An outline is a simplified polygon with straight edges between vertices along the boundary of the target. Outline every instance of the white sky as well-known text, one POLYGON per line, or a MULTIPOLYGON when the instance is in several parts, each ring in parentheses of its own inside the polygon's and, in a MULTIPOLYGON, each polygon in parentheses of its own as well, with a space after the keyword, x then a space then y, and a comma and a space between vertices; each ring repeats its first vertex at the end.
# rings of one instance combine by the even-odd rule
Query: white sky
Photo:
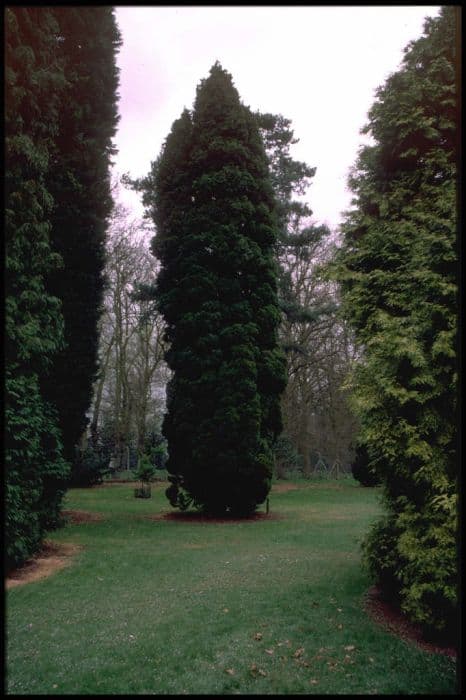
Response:
MULTIPOLYGON (((313 211, 313 221, 336 228, 341 220, 341 212, 350 206, 351 193, 346 189, 347 177, 363 139, 359 132, 367 120, 367 113, 374 101, 375 91, 399 66, 406 44, 421 35, 425 16, 438 16, 439 6, 127 6, 117 6, 116 17, 123 41, 117 60, 120 71, 119 130, 114 140, 119 152, 115 159, 115 171, 137 177, 145 175, 156 158, 174 120, 179 117, 184 107, 192 109, 196 87, 217 60, 231 73, 242 102, 255 110, 280 114, 292 120, 292 127, 299 143, 292 147, 291 155, 318 169, 305 198, 313 211)), ((138 216, 143 210, 139 196, 132 191, 122 190, 120 200, 138 216)))

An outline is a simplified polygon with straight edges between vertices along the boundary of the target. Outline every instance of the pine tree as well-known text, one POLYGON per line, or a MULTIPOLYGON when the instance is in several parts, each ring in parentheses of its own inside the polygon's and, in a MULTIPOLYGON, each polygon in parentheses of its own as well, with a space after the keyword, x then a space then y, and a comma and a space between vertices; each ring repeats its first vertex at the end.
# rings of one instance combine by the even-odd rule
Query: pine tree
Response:
POLYGON ((66 457, 71 460, 74 454, 74 448, 87 425, 86 412, 90 407, 93 383, 97 369, 98 323, 102 302, 105 234, 113 204, 110 191, 110 160, 114 149, 112 142, 118 119, 116 106, 118 77, 115 55, 121 42, 112 7, 63 7, 52 8, 58 27, 56 56, 62 62, 67 87, 60 104, 58 129, 47 179, 47 186, 54 200, 51 218, 51 243, 63 259, 63 267, 50 273, 47 283, 52 294, 61 299, 65 326, 65 347, 54 359, 53 372, 43 381, 42 390, 58 410, 66 457))
MULTIPOLYGON (((311 224, 312 211, 308 204, 293 197, 305 194, 317 169, 294 159, 290 156, 290 147, 298 142, 291 127, 291 121, 283 116, 257 112, 254 116, 259 127, 268 158, 270 177, 275 197, 278 226, 278 234, 276 242, 276 257, 279 267, 278 290, 280 308, 284 316, 283 321, 288 324, 303 324, 312 323, 335 310, 335 305, 329 304, 310 308, 301 304, 297 295, 292 270, 297 259, 307 259, 316 245, 330 235, 328 226, 311 224)), ((283 346, 286 352, 303 352, 303 348, 292 345, 283 326, 283 346)))
POLYGON ((40 379, 51 371, 52 360, 63 345, 63 321, 60 301, 48 289, 45 278, 63 262, 51 247, 49 218, 53 202, 46 184, 51 152, 56 135, 59 97, 64 87, 63 73, 55 53, 56 24, 52 12, 46 8, 8 7, 5 12, 6 38, 5 67, 5 308, 5 448, 6 564, 8 568, 21 563, 39 548, 45 530, 56 525, 69 468, 62 459, 62 449, 56 414, 40 394, 40 379))
POLYGON ((186 109, 173 126, 161 154, 145 181, 139 184, 144 193, 144 201, 158 230, 152 248, 162 263, 156 290, 159 306, 165 318, 170 349, 166 359, 173 373, 167 392, 167 410, 163 430, 168 441, 169 457, 167 465, 172 485, 167 494, 173 505, 185 506, 191 501, 208 513, 250 514, 265 499, 270 488, 272 459, 271 443, 282 427, 279 398, 285 382, 283 356, 277 344, 278 309, 274 245, 277 237, 273 193, 268 177, 267 159, 254 117, 241 102, 230 75, 217 63, 199 86, 192 115, 186 109))
POLYGON ((416 621, 438 630, 454 625, 456 600, 457 402, 456 333, 457 284, 456 209, 457 110, 455 8, 445 7, 437 18, 426 20, 423 37, 407 46, 402 67, 379 89, 365 131, 371 134, 375 143, 362 149, 350 181, 356 207, 346 219, 339 277, 343 286, 345 306, 366 356, 355 377, 355 397, 362 424, 362 439, 376 456, 376 468, 384 483, 388 518, 369 535, 367 557, 380 583, 394 587, 406 612, 416 621))

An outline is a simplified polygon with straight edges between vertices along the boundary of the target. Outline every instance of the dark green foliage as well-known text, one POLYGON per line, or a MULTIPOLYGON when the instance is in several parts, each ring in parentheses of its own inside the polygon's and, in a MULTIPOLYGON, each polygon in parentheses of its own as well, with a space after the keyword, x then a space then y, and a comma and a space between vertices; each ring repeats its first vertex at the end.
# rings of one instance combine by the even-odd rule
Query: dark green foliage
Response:
MULTIPOLYGON (((309 223, 312 211, 306 203, 292 197, 305 194, 317 169, 292 158, 289 152, 291 146, 298 142, 291 127, 291 121, 283 116, 257 112, 254 115, 264 142, 269 166, 270 178, 275 197, 278 228, 275 251, 279 269, 278 284, 279 306, 287 322, 300 324, 313 323, 322 317, 335 311, 335 304, 329 304, 314 308, 302 304, 296 291, 296 280, 293 280, 292 270, 297 260, 310 260, 317 243, 329 235, 329 228, 323 225, 319 226, 309 223)), ((303 348, 291 347, 287 344, 286 331, 283 331, 282 347, 287 352, 302 352, 303 348)))
POLYGON ((161 155, 146 180, 139 184, 144 193, 144 203, 158 230, 152 248, 162 264, 155 293, 166 322, 166 336, 171 345, 166 359, 173 373, 167 392, 167 414, 162 428, 169 447, 168 469, 172 483, 168 495, 171 504, 184 508, 191 502, 208 512, 247 515, 264 501, 270 488, 272 469, 271 443, 281 429, 279 396, 285 384, 284 359, 278 347, 276 330, 279 322, 274 254, 277 231, 273 214, 274 202, 263 145, 252 113, 241 104, 230 75, 217 64, 199 86, 192 116, 186 109, 173 126, 161 155))
POLYGON ((351 466, 352 476, 364 486, 375 486, 381 484, 380 479, 376 473, 371 463, 370 457, 368 453, 367 448, 364 444, 358 444, 356 448, 353 462, 351 466))
POLYGON ((108 166, 116 120, 115 100, 116 78, 114 51, 118 39, 111 8, 11 7, 6 9, 6 108, 5 112, 6 144, 5 200, 6 206, 6 279, 5 294, 6 324, 6 450, 7 566, 18 564, 38 548, 45 530, 56 526, 69 468, 62 458, 63 442, 67 459, 73 459, 73 447, 84 427, 84 415, 90 402, 97 338, 97 323, 102 284, 101 275, 105 220, 111 209, 108 166))
POLYGON ((60 91, 63 87, 63 76, 54 56, 52 38, 56 25, 50 12, 35 8, 8 8, 5 13, 6 25, 6 79, 5 142, 6 170, 5 175, 6 305, 6 363, 22 371, 46 371, 50 368, 51 358, 63 345, 63 324, 59 299, 50 294, 44 283, 45 274, 62 265, 62 259, 51 250, 49 217, 53 202, 45 183, 49 167, 50 153, 57 130, 56 120, 60 91))
POLYGON ((141 480, 142 484, 147 484, 155 480, 156 476, 156 471, 154 466, 152 463, 149 455, 144 454, 139 457, 137 468, 134 472, 135 479, 141 480))
POLYGON ((46 185, 51 149, 57 130, 58 97, 64 85, 62 73, 54 52, 56 25, 53 15, 47 8, 6 8, 5 95, 5 396, 5 412, 6 562, 7 568, 20 564, 39 548, 45 530, 57 524, 61 499, 69 468, 62 458, 60 434, 57 428, 57 416, 42 396, 39 387, 39 379, 50 371, 53 357, 63 345, 63 323, 60 301, 50 293, 45 282, 46 276, 61 264, 61 259, 51 248, 49 219, 52 201, 46 185))
POLYGON ((290 146, 298 142, 291 127, 291 120, 287 119, 281 115, 275 115, 268 113, 255 113, 255 118, 261 133, 268 158, 271 183, 276 197, 277 216, 279 227, 278 246, 283 245, 290 228, 296 233, 296 223, 313 213, 307 204, 293 199, 294 194, 301 195, 305 193, 316 170, 303 162, 294 160, 289 153, 290 146))
POLYGON ((66 456, 72 460, 75 447, 85 428, 87 420, 85 415, 90 405, 96 370, 98 337, 97 325, 102 300, 105 234, 112 207, 110 188, 110 157, 114 151, 111 140, 116 131, 117 119, 116 93, 118 80, 115 55, 120 42, 112 7, 62 7, 52 8, 59 27, 60 38, 57 44, 57 56, 63 66, 67 89, 60 103, 58 129, 47 180, 47 186, 54 200, 51 222, 51 239, 54 249, 60 253, 64 266, 49 275, 48 288, 61 300, 65 326, 65 349, 54 358, 53 374, 43 384, 44 393, 58 409, 66 456))
MULTIPOLYGON (((457 170, 457 111, 455 7, 444 7, 438 18, 427 20, 424 35, 407 48, 402 67, 379 90, 366 127, 376 144, 363 148, 351 180, 356 209, 349 214, 345 225, 340 274, 346 309, 356 331, 357 339, 365 348, 365 358, 355 376, 355 398, 362 425, 362 438, 379 456, 375 467, 383 479, 394 565, 390 570, 404 610, 416 621, 436 630, 446 630, 453 619, 456 602, 457 406, 456 323, 458 278, 456 238, 457 170)), ((368 540, 368 551, 374 574, 383 581, 383 541, 376 531, 368 540)))
POLYGON ((111 446, 108 442, 98 441, 93 441, 83 448, 78 445, 75 449, 75 456, 71 467, 70 486, 77 487, 89 487, 103 482, 104 477, 110 474, 109 464, 111 456, 111 446))
POLYGON ((150 483, 156 479, 156 469, 152 462, 151 457, 143 453, 139 458, 137 468, 134 473, 135 478, 141 482, 141 486, 135 489, 134 492, 136 498, 151 498, 151 490, 150 483))
POLYGON ((152 463, 157 470, 163 470, 166 468, 166 464, 168 457, 167 446, 166 441, 161 434, 155 431, 149 431, 146 436, 144 444, 144 452, 148 454, 152 463))
POLYGON ((7 570, 22 563, 40 547, 45 531, 55 528, 59 524, 61 501, 65 491, 69 468, 62 458, 60 437, 56 416, 40 395, 37 378, 35 374, 14 376, 9 368, 6 375, 5 443, 6 491, 5 502, 6 510, 5 533, 7 570))

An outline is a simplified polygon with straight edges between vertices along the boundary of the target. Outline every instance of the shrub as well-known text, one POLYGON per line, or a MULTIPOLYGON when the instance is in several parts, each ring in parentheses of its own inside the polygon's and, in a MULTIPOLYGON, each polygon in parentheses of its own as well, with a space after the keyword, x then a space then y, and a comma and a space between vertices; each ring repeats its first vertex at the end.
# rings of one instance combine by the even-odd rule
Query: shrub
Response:
POLYGON ((70 485, 76 487, 88 487, 101 483, 106 475, 110 473, 109 461, 110 457, 108 449, 102 447, 98 448, 90 446, 83 449, 76 447, 75 454, 75 459, 72 466, 70 485))
POLYGON ((164 470, 168 459, 168 455, 165 443, 162 443, 150 449, 150 458, 152 463, 157 470, 164 470))
POLYGON ((137 469, 133 472, 136 479, 138 479, 141 483, 141 487, 135 489, 135 497, 149 498, 151 495, 150 483, 155 480, 156 474, 156 470, 149 455, 144 454, 139 457, 137 469))

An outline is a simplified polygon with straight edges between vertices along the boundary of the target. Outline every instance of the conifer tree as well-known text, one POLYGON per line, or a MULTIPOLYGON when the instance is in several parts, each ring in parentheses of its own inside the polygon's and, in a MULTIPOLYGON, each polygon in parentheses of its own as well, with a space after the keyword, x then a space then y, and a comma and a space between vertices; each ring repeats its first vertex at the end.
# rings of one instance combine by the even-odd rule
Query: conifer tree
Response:
MULTIPOLYGON (((335 304, 325 304, 310 308, 302 305, 297 297, 290 262, 300 257, 304 259, 316 245, 331 234, 326 225, 315 225, 310 222, 312 211, 308 204, 293 197, 305 194, 317 169, 295 159, 290 156, 290 147, 299 141, 294 135, 290 120, 280 115, 256 112, 255 117, 263 139, 268 159, 271 183, 274 191, 278 224, 278 234, 276 244, 276 257, 279 267, 278 289, 280 306, 287 324, 309 324, 319 320, 324 316, 335 311, 335 304)), ((283 345, 286 352, 303 352, 303 349, 291 344, 284 333, 283 345)))
POLYGON ((355 398, 362 425, 362 438, 384 484, 387 517, 373 530, 366 545, 367 559, 382 588, 396 592, 404 610, 416 621, 436 630, 453 629, 456 617, 457 398, 456 336, 457 282, 456 215, 457 112, 455 7, 444 7, 437 18, 426 20, 423 36, 407 47, 401 69, 392 75, 378 91, 365 131, 372 134, 375 144, 363 148, 351 178, 356 208, 349 213, 345 224, 340 273, 346 310, 366 355, 355 376, 355 398))
POLYGON ((7 566, 19 564, 39 547, 45 531, 57 525, 69 469, 62 455, 69 457, 84 425, 84 414, 89 405, 95 361, 105 225, 111 206, 108 165, 116 119, 116 73, 114 53, 119 40, 111 8, 9 7, 6 11, 6 158, 5 190, 6 212, 6 448, 7 566))
POLYGON ((279 398, 285 382, 284 359, 276 340, 279 320, 274 246, 277 234, 273 193, 269 180, 266 156, 256 123, 249 109, 242 105, 230 75, 217 63, 199 86, 192 115, 186 109, 173 126, 161 154, 148 177, 139 183, 147 209, 157 228, 152 249, 162 262, 156 290, 159 307, 165 318, 170 348, 166 359, 173 373, 167 392, 167 413, 163 429, 168 441, 169 457, 167 466, 172 484, 167 494, 173 505, 184 507, 191 502, 209 513, 247 515, 264 501, 270 488, 272 463, 271 443, 282 427, 279 398))
POLYGON ((51 152, 56 135, 59 98, 64 86, 63 74, 55 53, 56 23, 51 9, 39 7, 7 7, 5 13, 5 342, 5 450, 6 562, 7 568, 21 563, 39 548, 45 530, 56 525, 69 468, 62 458, 62 449, 56 414, 40 392, 40 379, 51 371, 53 358, 63 345, 63 321, 60 301, 47 288, 46 277, 63 263, 51 247, 49 218, 53 202, 46 184, 51 152))
POLYGON ((58 27, 56 52, 58 60, 62 63, 67 86, 60 104, 58 128, 46 184, 55 202, 51 215, 51 241, 54 248, 62 257, 63 267, 50 273, 47 282, 49 290, 62 301, 65 348, 54 358, 53 371, 42 383, 43 392, 58 410, 66 458, 72 460, 75 446, 86 427, 86 412, 90 407, 93 383, 97 367, 98 323, 102 302, 105 234, 113 204, 110 191, 110 159, 114 149, 112 142, 118 119, 116 106, 118 77, 115 56, 121 42, 112 7, 53 7, 58 27))

